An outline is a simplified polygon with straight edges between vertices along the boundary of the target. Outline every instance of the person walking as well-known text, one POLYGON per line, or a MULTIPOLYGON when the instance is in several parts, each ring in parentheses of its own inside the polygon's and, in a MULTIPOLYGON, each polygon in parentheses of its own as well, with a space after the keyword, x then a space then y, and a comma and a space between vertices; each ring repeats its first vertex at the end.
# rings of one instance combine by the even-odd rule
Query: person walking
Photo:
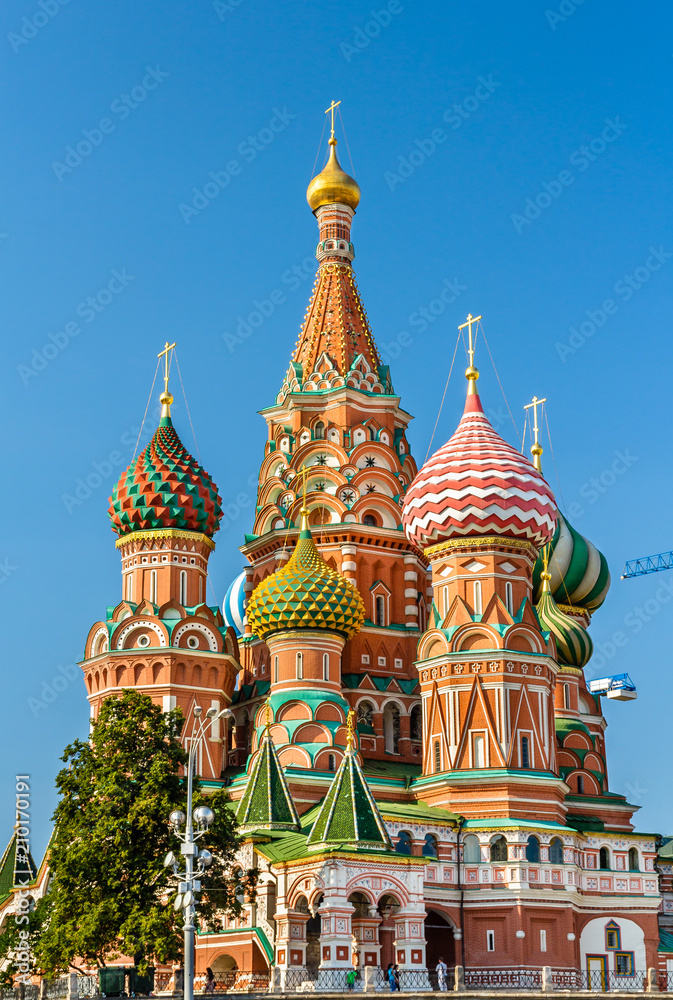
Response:
POLYGON ((436 969, 438 980, 438 989, 441 991, 447 991, 447 976, 448 968, 442 957, 440 957, 436 969))
POLYGON ((211 968, 207 966, 206 973, 206 981, 204 986, 203 994, 214 994, 215 990, 215 981, 214 974, 211 968))
POLYGON ((392 962, 387 965, 386 975, 390 986, 390 991, 394 992, 396 988, 395 977, 395 972, 393 963, 392 962))

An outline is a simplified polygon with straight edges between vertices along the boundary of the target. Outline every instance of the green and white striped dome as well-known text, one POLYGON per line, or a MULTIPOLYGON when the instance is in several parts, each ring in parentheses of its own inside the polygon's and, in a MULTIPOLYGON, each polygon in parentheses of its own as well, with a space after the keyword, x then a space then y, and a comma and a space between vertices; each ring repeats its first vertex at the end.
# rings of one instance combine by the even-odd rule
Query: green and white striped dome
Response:
POLYGON ((551 542, 540 554, 535 566, 533 578, 534 602, 538 604, 542 595, 542 583, 543 559, 546 554, 550 576, 550 594, 558 605, 569 605, 591 614, 603 604, 610 586, 610 574, 606 558, 593 544, 576 531, 559 510, 556 529, 551 542))
POLYGON ((536 607, 538 618, 543 629, 552 633, 555 638, 558 664, 580 668, 586 666, 593 652, 593 643, 588 633, 579 621, 561 611, 558 607, 549 589, 549 573, 542 575, 542 593, 536 607))

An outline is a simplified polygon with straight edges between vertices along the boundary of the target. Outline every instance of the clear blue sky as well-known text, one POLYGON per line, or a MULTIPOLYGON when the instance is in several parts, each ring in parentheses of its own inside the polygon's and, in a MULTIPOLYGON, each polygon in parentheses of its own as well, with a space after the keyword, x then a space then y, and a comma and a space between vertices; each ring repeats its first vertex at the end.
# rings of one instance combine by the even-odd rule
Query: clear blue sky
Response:
MULTIPOLYGON (((201 459, 219 485, 229 515, 210 563, 217 601, 243 563, 237 547, 252 524, 253 481, 262 457, 266 426, 256 411, 272 402, 285 372, 311 287, 316 226, 304 199, 329 102, 339 98, 362 199, 353 232, 358 280, 378 343, 390 361, 395 388, 415 418, 410 435, 419 465, 425 456, 450 364, 456 327, 469 311, 483 313, 486 334, 517 425, 531 395, 546 396, 561 493, 575 526, 605 551, 613 573, 613 591, 591 628, 601 653, 594 675, 628 670, 638 685, 638 702, 607 705, 610 786, 640 804, 639 828, 673 833, 669 788, 673 572, 620 583, 624 560, 673 547, 670 519, 670 311, 673 271, 670 201, 672 45, 670 5, 654 1, 635 17, 632 4, 594 0, 545 3, 365 2, 346 0, 278 4, 269 0, 193 0, 180 4, 85 4, 80 0, 9 0, 1 14, 3 92, 0 241, 3 312, 2 406, 5 431, 2 517, 3 697, 0 703, 2 838, 11 834, 15 772, 32 774, 36 854, 44 848, 55 799, 52 782, 64 744, 88 731, 84 684, 74 670, 90 625, 120 599, 119 561, 105 514, 110 487, 132 452, 160 349, 167 338, 176 341, 201 459), (252 336, 233 340, 257 300, 269 314, 252 336), (88 476, 95 487, 77 504, 67 499, 88 476), (32 712, 47 690, 56 700, 32 712), (608 656, 615 631, 624 644, 608 656)), ((518 440, 483 348, 481 394, 501 433, 518 440)), ((448 392, 434 444, 451 434, 462 410, 464 383, 459 371, 448 392)), ((186 444, 194 444, 179 390, 174 418, 186 444)), ((560 492, 548 447, 544 470, 560 492)))

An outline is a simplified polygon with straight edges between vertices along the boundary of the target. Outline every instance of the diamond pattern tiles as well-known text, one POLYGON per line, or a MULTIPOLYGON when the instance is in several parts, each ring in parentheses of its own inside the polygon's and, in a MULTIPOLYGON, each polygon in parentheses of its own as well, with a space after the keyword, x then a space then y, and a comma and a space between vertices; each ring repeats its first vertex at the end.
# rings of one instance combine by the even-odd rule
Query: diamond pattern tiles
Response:
POLYGON ((312 850, 328 847, 337 847, 365 850, 392 850, 390 838, 368 785, 353 751, 347 750, 325 798, 307 840, 307 846, 312 850))
POLYGON ((365 609, 360 593, 353 584, 326 564, 315 545, 309 529, 303 527, 293 554, 286 565, 260 582, 252 594, 247 609, 248 620, 254 634, 263 639, 272 633, 289 629, 322 629, 340 633, 348 639, 357 633, 364 623, 365 609))
POLYGON ((292 831, 299 831, 299 818, 271 737, 267 730, 263 736, 258 754, 254 758, 246 789, 240 801, 237 812, 237 820, 239 824, 239 832, 246 832, 252 829, 276 829, 292 831))
POLYGON ((468 395, 464 413, 456 431, 449 441, 426 462, 407 491, 402 519, 408 539, 423 549, 455 537, 493 535, 526 539, 539 548, 552 538, 556 522, 556 505, 552 492, 543 477, 524 456, 497 434, 484 414, 478 395, 468 395))
POLYGON ((121 536, 140 530, 175 528, 199 532, 211 537, 218 529, 222 512, 217 487, 209 476, 183 446, 169 417, 164 417, 147 447, 121 476, 113 490, 108 511, 114 531, 121 536))

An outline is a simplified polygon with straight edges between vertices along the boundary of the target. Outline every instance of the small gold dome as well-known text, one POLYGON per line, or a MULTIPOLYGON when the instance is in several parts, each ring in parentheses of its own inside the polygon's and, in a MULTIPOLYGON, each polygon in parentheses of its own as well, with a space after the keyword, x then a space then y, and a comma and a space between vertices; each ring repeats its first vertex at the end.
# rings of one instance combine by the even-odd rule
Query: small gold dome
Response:
POLYGON ((360 188, 356 181, 343 171, 337 159, 336 150, 337 139, 329 138, 330 152, 328 162, 324 168, 310 183, 307 190, 307 200, 313 212, 323 205, 337 203, 344 204, 355 210, 360 202, 360 188))

